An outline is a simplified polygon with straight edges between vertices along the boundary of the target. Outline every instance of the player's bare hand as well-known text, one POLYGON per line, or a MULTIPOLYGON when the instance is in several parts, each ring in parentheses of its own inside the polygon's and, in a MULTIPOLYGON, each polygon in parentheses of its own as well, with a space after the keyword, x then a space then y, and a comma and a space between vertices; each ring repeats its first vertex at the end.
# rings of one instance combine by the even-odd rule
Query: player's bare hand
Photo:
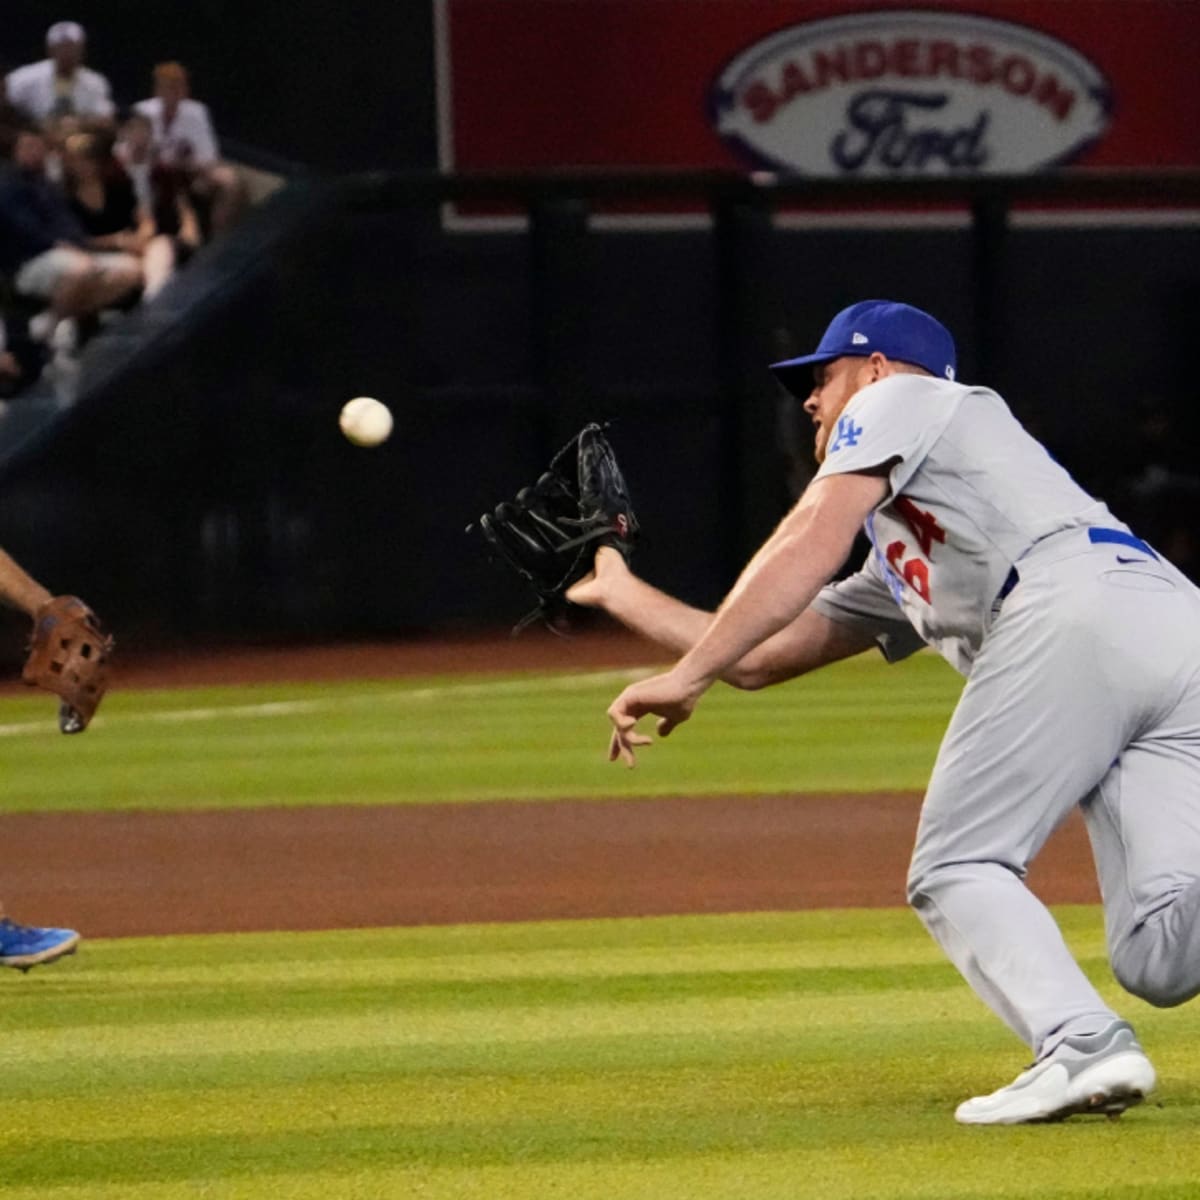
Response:
POLYGON ((651 745, 653 739, 632 729, 622 731, 614 728, 609 744, 608 755, 609 761, 615 761, 619 759, 632 769, 636 764, 635 747, 651 745))
POLYGON ((609 761, 622 761, 628 767, 636 766, 636 748, 651 744, 651 738, 636 731, 636 723, 643 716, 650 714, 658 716, 656 727, 659 737, 666 737, 679 725, 690 718, 703 690, 686 684, 673 671, 631 684, 622 692, 608 709, 608 716, 613 726, 609 747, 609 761))

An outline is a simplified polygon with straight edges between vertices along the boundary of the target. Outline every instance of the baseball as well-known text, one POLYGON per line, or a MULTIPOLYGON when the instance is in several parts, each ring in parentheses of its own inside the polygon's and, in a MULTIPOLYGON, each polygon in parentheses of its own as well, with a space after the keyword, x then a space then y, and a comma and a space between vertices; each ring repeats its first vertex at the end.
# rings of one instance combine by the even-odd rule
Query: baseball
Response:
POLYGON ((346 438, 356 446, 371 447, 379 445, 389 437, 393 428, 393 417, 388 407, 378 400, 371 397, 361 396, 350 400, 342 408, 339 417, 339 427, 346 438))

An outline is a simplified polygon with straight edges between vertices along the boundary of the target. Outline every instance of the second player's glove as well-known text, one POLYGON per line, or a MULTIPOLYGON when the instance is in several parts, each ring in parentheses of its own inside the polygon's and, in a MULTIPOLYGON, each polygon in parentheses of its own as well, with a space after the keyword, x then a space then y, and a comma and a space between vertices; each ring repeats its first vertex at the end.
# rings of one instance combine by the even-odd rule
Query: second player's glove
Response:
POLYGON ((81 732, 87 728, 108 687, 109 663, 114 640, 101 626, 94 612, 81 600, 73 596, 56 596, 43 605, 35 615, 28 655, 22 671, 22 679, 27 685, 40 687, 59 695, 59 725, 61 732, 68 734, 81 732))

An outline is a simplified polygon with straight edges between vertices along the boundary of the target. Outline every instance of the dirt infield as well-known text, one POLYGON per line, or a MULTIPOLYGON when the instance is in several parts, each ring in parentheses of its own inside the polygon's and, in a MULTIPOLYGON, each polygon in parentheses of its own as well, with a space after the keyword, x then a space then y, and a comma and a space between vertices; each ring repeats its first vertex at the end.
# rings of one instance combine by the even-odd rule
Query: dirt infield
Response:
MULTIPOLYGON (((553 802, 169 813, 13 814, 0 820, 6 891, 17 914, 42 922, 73 924, 94 936, 347 927, 904 904, 903 880, 919 799, 903 794, 886 795, 654 799, 636 802, 553 802)), ((1096 899, 1085 836, 1074 822, 1058 834, 1032 875, 1035 888, 1048 901, 1087 902, 1096 899)))
MULTIPOLYGON (((914 794, 763 796, 219 811, 172 813, 16 814, 0 817, 4 892, 17 918, 74 925, 92 936, 325 928, 904 904, 904 874, 920 801, 914 794)), ((140 661, 123 665, 117 686, 193 686, 261 680, 390 677, 406 674, 633 665, 655 661, 652 651, 633 639, 603 634, 570 643, 545 635, 512 640, 483 637, 377 645, 246 650, 140 661)), ((1098 898, 1083 824, 1075 819, 1057 833, 1037 863, 1030 883, 1047 902, 1092 902, 1098 898)))

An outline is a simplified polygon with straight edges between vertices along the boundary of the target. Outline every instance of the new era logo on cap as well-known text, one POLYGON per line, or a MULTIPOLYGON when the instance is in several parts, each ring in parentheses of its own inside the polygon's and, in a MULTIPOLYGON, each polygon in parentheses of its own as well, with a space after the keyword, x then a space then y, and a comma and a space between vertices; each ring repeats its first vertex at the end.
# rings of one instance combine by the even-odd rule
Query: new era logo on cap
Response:
POLYGON ((877 351, 896 362, 919 366, 933 375, 953 380, 956 372, 956 351, 952 336, 944 326, 928 313, 907 304, 884 300, 866 300, 842 310, 831 321, 814 353, 772 364, 770 368, 782 384, 797 397, 806 398, 812 389, 811 365, 829 362, 842 357, 867 357, 877 351))

